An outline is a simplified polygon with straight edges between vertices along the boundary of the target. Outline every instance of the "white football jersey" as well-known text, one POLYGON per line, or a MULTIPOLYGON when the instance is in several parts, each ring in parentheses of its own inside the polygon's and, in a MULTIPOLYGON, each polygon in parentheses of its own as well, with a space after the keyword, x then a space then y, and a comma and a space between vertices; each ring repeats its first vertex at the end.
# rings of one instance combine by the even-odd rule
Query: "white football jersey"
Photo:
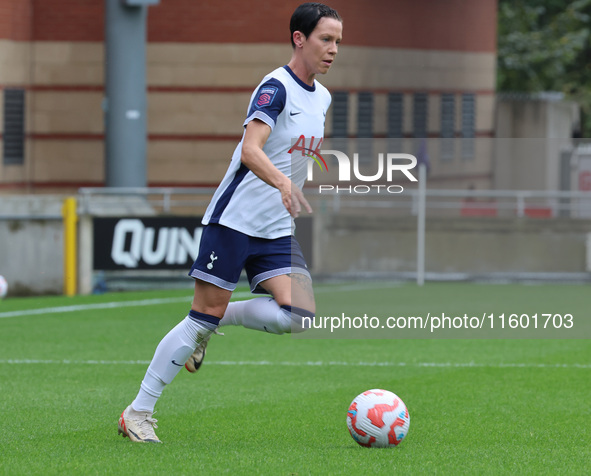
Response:
MULTIPOLYGON (((306 178, 307 162, 319 154, 324 134, 325 117, 331 101, 330 92, 315 79, 313 86, 309 86, 298 78, 287 65, 267 75, 252 94, 244 127, 252 120, 257 119, 267 124, 272 130, 263 150, 275 166, 301 188, 306 178)), ((204 215, 203 224, 218 223, 251 236, 272 239, 291 235, 294 229, 293 220, 282 203, 280 192, 263 181, 240 162, 244 135, 235 150, 229 167, 204 215)))

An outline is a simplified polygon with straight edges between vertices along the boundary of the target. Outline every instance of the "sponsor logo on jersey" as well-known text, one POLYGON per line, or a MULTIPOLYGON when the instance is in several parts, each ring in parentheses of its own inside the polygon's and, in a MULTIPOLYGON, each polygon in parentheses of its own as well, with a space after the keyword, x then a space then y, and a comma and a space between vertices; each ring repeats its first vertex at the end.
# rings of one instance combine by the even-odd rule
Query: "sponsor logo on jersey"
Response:
POLYGON ((293 146, 289 149, 288 153, 293 154, 298 151, 302 156, 313 160, 318 165, 321 170, 328 170, 326 162, 321 154, 321 147, 323 142, 323 138, 316 139, 313 135, 311 138, 307 138, 303 135, 300 135, 293 146))

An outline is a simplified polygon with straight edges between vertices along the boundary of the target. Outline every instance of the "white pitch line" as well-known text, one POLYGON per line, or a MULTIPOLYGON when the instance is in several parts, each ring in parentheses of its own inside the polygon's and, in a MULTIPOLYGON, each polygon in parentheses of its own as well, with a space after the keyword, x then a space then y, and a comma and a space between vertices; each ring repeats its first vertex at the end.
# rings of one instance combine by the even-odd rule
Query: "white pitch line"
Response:
POLYGON ((127 307, 144 306, 171 303, 184 301, 188 302, 189 298, 185 297, 179 298, 171 298, 151 299, 131 301, 110 302, 56 307, 32 309, 17 311, 11 311, 0 313, 0 318, 18 317, 22 316, 52 314, 91 310, 127 307))
MULTIPOLYGON (((22 316, 37 315, 52 314, 91 310, 130 307, 135 307, 183 302, 190 304, 191 296, 184 296, 186 297, 160 298, 130 301, 120 301, 100 303, 75 305, 14 311, 9 311, 0 313, 0 318, 18 317, 22 316)), ((237 292, 232 296, 236 298, 243 298, 252 295, 248 292, 237 292)))
MULTIPOLYGON (((163 298, 129 301, 120 301, 101 303, 75 305, 12 311, 0 312, 0 318, 4 318, 50 314, 55 314, 91 310, 146 306, 182 302, 190 303, 191 296, 185 297, 163 298)), ((389 288, 396 285, 395 283, 384 283, 380 284, 374 283, 367 283, 356 285, 345 285, 318 289, 316 292, 348 291, 359 290, 389 288)), ((253 295, 247 291, 245 292, 233 292, 232 299, 243 299, 253 295)))
MULTIPOLYGON (((205 361, 204 365, 239 366, 283 366, 306 367, 424 367, 447 368, 525 368, 560 369, 564 368, 581 369, 591 369, 591 364, 555 364, 533 363, 481 363, 469 362, 465 363, 441 362, 355 362, 333 361, 303 361, 299 362, 281 361, 205 361)), ((151 362, 147 360, 57 360, 31 359, 0 359, 0 364, 11 364, 16 365, 39 364, 75 365, 147 365, 151 362)))

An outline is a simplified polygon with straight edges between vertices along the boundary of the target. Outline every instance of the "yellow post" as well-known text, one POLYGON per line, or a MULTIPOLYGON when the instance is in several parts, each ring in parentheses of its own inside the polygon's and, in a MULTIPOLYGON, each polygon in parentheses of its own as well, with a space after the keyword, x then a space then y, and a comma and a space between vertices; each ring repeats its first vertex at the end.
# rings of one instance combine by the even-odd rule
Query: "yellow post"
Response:
POLYGON ((77 203, 75 197, 68 197, 63 201, 62 211, 64 230, 64 294, 68 296, 75 296, 77 288, 77 223, 78 219, 77 214, 77 203))

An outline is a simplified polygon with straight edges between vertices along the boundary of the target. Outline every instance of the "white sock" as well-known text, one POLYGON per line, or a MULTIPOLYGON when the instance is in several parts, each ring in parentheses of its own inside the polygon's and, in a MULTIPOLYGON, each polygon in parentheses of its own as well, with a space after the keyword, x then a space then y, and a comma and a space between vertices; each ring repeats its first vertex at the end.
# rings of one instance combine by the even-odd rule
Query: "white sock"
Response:
POLYGON ((311 317, 314 315, 302 309, 289 306, 279 306, 277 302, 271 297, 260 297, 249 300, 234 302, 229 304, 223 317, 220 322, 220 326, 226 326, 230 325, 243 327, 276 334, 299 332, 303 330, 301 326, 302 316, 307 316, 311 317))
POLYGON ((138 394, 132 404, 132 408, 137 411, 144 411, 153 412, 156 402, 161 395, 165 386, 170 383, 182 368, 199 343, 208 337, 217 326, 211 322, 215 317, 191 311, 187 317, 176 326, 162 339, 157 348, 140 387, 138 394), (202 316, 213 319, 203 320, 202 316))

